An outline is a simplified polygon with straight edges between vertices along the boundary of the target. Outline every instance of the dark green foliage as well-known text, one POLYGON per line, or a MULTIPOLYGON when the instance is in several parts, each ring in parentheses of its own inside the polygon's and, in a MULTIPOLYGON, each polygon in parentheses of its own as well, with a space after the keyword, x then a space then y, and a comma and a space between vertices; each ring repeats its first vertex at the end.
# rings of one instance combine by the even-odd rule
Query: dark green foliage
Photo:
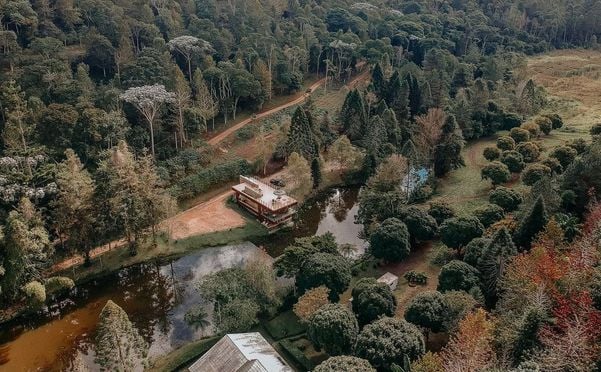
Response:
POLYGON ((560 174, 563 172, 563 168, 560 162, 555 158, 547 158, 542 161, 541 160, 541 164, 549 168, 553 174, 560 174))
POLYGON ((405 216, 403 221, 406 225, 410 235, 410 239, 413 241, 425 241, 433 239, 437 231, 438 226, 436 220, 425 211, 416 207, 408 207, 403 213, 405 216))
POLYGON ((523 157, 519 152, 515 151, 505 151, 502 155, 501 159, 500 159, 502 163, 506 165, 508 169, 511 173, 520 173, 524 169, 525 163, 523 157))
POLYGON ((436 202, 430 203, 430 208, 429 206, 428 214, 432 216, 436 221, 440 225, 446 220, 455 216, 455 212, 451 206, 444 202, 438 201, 436 202))
POLYGON ((597 123, 592 126, 590 130, 590 134, 593 136, 600 135, 601 133, 601 123, 597 123))
POLYGON ((363 137, 367 123, 365 108, 365 106, 362 95, 356 90, 352 90, 347 95, 340 112, 340 120, 344 132, 351 141, 355 142, 363 137))
POLYGON ((578 154, 576 150, 571 147, 567 146, 559 146, 552 150, 548 157, 556 158, 560 163, 565 170, 574 160, 578 154))
POLYGON ((361 326, 370 323, 382 316, 394 316, 397 304, 396 299, 391 290, 386 284, 378 282, 373 278, 363 278, 358 281, 352 291, 352 308, 357 317, 358 321, 361 326))
POLYGON ((550 177, 552 174, 552 169, 542 164, 537 163, 535 164, 531 164, 526 167, 522 174, 522 180, 525 185, 531 186, 545 177, 550 177))
POLYGON ((319 349, 324 349, 328 354, 333 356, 352 353, 356 342, 359 328, 356 320, 353 314, 345 307, 339 304, 327 304, 318 309, 309 319, 309 325, 307 333, 309 338, 315 347, 319 349))
POLYGON ((501 227, 493 236, 490 242, 483 250, 478 261, 478 268, 481 274, 482 281, 484 294, 490 299, 495 299, 498 293, 499 284, 511 257, 517 254, 517 250, 509 233, 505 227, 501 227))
POLYGON ((386 370, 394 363, 402 365, 405 355, 411 360, 417 360, 425 351, 424 339, 422 334, 416 326, 404 320, 396 318, 383 318, 366 326, 361 332, 357 340, 356 355, 369 361, 375 367, 379 369, 386 370))
POLYGON ((289 339, 283 339, 278 342, 280 346, 285 353, 286 356, 292 359, 296 363, 306 370, 313 370, 314 364, 307 357, 302 350, 298 347, 289 339))
POLYGON ((374 257, 383 259, 387 261, 397 262, 402 260, 410 254, 409 232, 406 225, 400 220, 396 218, 388 218, 377 227, 370 237, 370 252, 374 257))
POLYGON ((186 199, 205 192, 211 187, 237 179, 242 174, 249 174, 251 169, 250 164, 245 160, 240 159, 220 164, 210 168, 202 169, 196 173, 179 180, 176 185, 171 191, 173 195, 180 199, 186 199))
POLYGON ((564 123, 563 120, 558 114, 554 113, 554 114, 543 115, 546 117, 550 119, 552 124, 552 129, 558 129, 562 127, 564 123))
POLYGON ((437 289, 442 292, 454 290, 457 290, 469 292, 471 289, 480 285, 479 273, 477 269, 470 265, 464 262, 456 260, 454 260, 443 266, 438 277, 439 281, 437 289))
POLYGON ((338 246, 333 235, 330 232, 323 235, 301 238, 297 238, 292 245, 288 247, 284 250, 283 254, 278 257, 274 264, 274 268, 277 272, 279 276, 294 277, 298 272, 305 261, 311 256, 316 253, 339 254, 338 246))
POLYGON ((319 158, 318 159, 317 157, 312 160, 311 165, 311 174, 313 182, 313 188, 316 189, 319 187, 322 181, 321 164, 319 158))
POLYGON ((508 188, 500 186, 490 192, 489 197, 489 201, 502 207, 505 211, 510 212, 516 210, 523 201, 521 194, 513 189, 508 188))
POLYGON ((498 185, 509 181, 511 174, 510 170, 505 164, 498 161, 494 161, 484 167, 481 171, 481 175, 482 179, 487 179, 491 181, 493 185, 498 185))
POLYGON ((495 204, 489 204, 475 210, 474 214, 482 224, 486 228, 499 221, 503 218, 505 213, 503 208, 495 204))
POLYGON ((579 155, 584 153, 588 150, 590 146, 584 138, 577 138, 567 143, 567 146, 571 147, 576 150, 579 155))
POLYGON ((584 212, 589 201, 591 191, 594 190, 597 197, 599 197, 601 190, 601 172, 598 171, 601 169, 601 141, 594 141, 587 151, 571 163, 569 167, 565 168, 561 180, 561 186, 562 190, 571 190, 575 195, 573 206, 573 210, 579 213, 584 212))
POLYGON ((456 217, 448 219, 441 225, 439 230, 441 241, 446 245, 452 248, 459 248, 467 244, 473 239, 481 236, 484 232, 484 227, 476 217, 472 216, 466 217, 456 217))
POLYGON ((546 135, 550 134, 553 128, 553 123, 551 119, 547 117, 543 116, 536 119, 535 122, 539 127, 541 132, 542 132, 546 135))
POLYGON ((309 161, 311 161, 318 155, 317 152, 318 146, 309 118, 304 108, 298 107, 293 115, 286 145, 287 156, 295 152, 302 156, 309 161))
POLYGON ((451 115, 447 117, 442 129, 443 131, 443 136, 440 141, 436 146, 434 150, 434 174, 438 177, 442 177, 452 170, 465 166, 461 153, 463 147, 464 141, 457 124, 454 116, 451 115))
POLYGON ((489 161, 493 161, 499 159, 501 155, 501 151, 499 148, 490 146, 485 148, 483 152, 483 156, 489 161))
POLYGON ((594 305, 597 310, 601 310, 601 267, 596 267, 593 273, 591 281, 589 285, 590 287, 589 291, 594 305))
POLYGON ((376 371, 370 364, 367 360, 351 356, 337 356, 329 358, 325 361, 318 365, 313 371, 316 372, 342 372, 340 371, 349 372, 374 372, 376 371))
POLYGON ((379 63, 378 64, 377 62, 372 71, 372 80, 371 80, 373 85, 375 94, 379 97, 382 97, 386 83, 382 69, 379 63))
POLYGON ((418 326, 423 327, 433 332, 439 332, 443 329, 443 325, 448 314, 449 309, 444 297, 439 291, 426 291, 417 294, 407 306, 404 316, 406 320, 418 326))
POLYGON ((337 301, 340 293, 344 292, 348 288, 351 278, 350 266, 346 259, 339 255, 328 253, 315 253, 307 258, 302 264, 296 278, 296 283, 299 293, 304 293, 306 290, 324 285, 331 290, 329 296, 331 301, 337 301))
POLYGON ((535 202, 530 209, 524 216, 520 222, 515 232, 513 239, 517 246, 523 249, 529 249, 532 241, 538 233, 544 229, 548 221, 548 216, 545 205, 545 202, 541 195, 535 202))
POLYGON ((551 319, 544 308, 535 306, 531 306, 525 310, 525 313, 519 321, 517 332, 517 337, 513 344, 513 349, 512 351, 514 362, 519 363, 530 355, 532 351, 541 346, 539 338, 539 333, 542 327, 550 323, 551 319))
POLYGON ((525 129, 521 128, 512 128, 510 132, 510 136, 513 138, 516 143, 519 143, 529 141, 531 136, 529 131, 525 129))
POLYGON ((463 261, 467 263, 472 266, 476 267, 483 252, 486 247, 490 244, 491 240, 488 238, 475 238, 464 247, 463 252, 463 261))
POLYGON ((518 144, 516 148, 517 152, 519 152, 522 156, 525 163, 531 163, 537 161, 540 155, 540 149, 535 143, 531 142, 523 142, 518 144))
POLYGON ((499 149, 503 151, 507 151, 514 150, 516 145, 515 141, 512 137, 508 136, 502 136, 497 139, 496 145, 499 149))
POLYGON ((412 270, 411 270, 407 272, 402 276, 407 280, 408 283, 415 284, 423 285, 427 284, 428 278, 428 276, 423 272, 419 272, 412 270))

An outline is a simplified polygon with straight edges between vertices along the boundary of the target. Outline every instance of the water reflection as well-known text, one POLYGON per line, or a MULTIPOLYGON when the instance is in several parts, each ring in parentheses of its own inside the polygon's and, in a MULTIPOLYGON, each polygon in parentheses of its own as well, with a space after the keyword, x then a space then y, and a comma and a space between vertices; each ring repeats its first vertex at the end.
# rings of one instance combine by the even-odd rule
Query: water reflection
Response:
MULTIPOLYGON (((189 326, 184 317, 190 308, 203 302, 194 285, 202 276, 227 268, 241 265, 256 252, 257 247, 250 243, 230 246, 204 249, 164 265, 150 263, 134 266, 75 288, 69 299, 53 303, 45 314, 21 321, 17 324, 5 326, 0 333, 0 371, 57 371, 67 369, 77 357, 93 370, 99 370, 95 364, 92 342, 99 313, 109 298, 123 308, 146 341, 151 345, 149 352, 150 357, 164 354, 185 343, 210 334, 213 330, 211 326, 199 329, 189 326)), ((266 247, 272 256, 276 256, 297 237, 312 236, 331 232, 339 244, 349 244, 357 248, 346 251, 347 256, 361 254, 368 244, 358 236, 363 226, 354 223, 358 208, 357 201, 359 188, 332 189, 300 210, 295 229, 270 236, 255 243, 266 247)), ((206 303, 206 311, 211 319, 212 307, 206 303)))
POLYGON ((95 370, 92 342, 98 316, 107 300, 111 299, 124 309, 142 336, 150 344, 149 357, 166 353, 183 344, 211 333, 212 327, 197 330, 184 320, 184 315, 192 306, 203 302, 193 283, 208 274, 226 268, 241 265, 258 250, 251 242, 238 245, 205 249, 162 266, 155 264, 138 265, 76 288, 69 299, 51 305, 45 314, 17 324, 0 333, 0 370, 15 371, 58 371, 69 367, 77 355, 81 356, 85 364, 95 370))
POLYGON ((338 188, 332 189, 310 202, 305 204, 299 211, 296 223, 293 229, 280 232, 266 239, 256 241, 257 245, 264 245, 272 256, 276 257, 281 254, 284 248, 292 243, 295 238, 308 236, 321 235, 329 232, 333 234, 339 244, 350 244, 356 248, 349 253, 353 256, 361 255, 367 247, 367 242, 359 237, 362 228, 361 224, 355 224, 355 218, 359 209, 358 202, 359 187, 352 188, 338 188))

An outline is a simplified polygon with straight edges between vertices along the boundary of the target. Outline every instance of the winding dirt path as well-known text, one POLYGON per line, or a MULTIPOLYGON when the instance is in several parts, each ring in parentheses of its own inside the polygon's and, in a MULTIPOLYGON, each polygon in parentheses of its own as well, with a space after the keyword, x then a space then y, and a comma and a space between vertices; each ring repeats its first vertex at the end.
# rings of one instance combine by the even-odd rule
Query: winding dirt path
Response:
MULTIPOLYGON (((168 231, 172 239, 184 239, 192 236, 231 229, 244 226, 245 222, 242 216, 226 205, 227 198, 233 193, 229 190, 215 196, 209 200, 193 206, 162 222, 161 226, 168 231)), ((215 146, 236 131, 255 120, 263 118, 304 102, 310 96, 308 92, 279 106, 257 114, 254 119, 250 118, 242 121, 220 133, 206 142, 215 146)), ((75 255, 54 265, 49 269, 49 273, 54 273, 68 269, 74 266, 83 264, 84 260, 81 255, 75 255)), ((125 246, 125 240, 121 239, 91 250, 91 258, 93 259, 112 250, 125 246)), ((358 75, 345 86, 348 88, 352 88, 369 77, 369 69, 358 75)), ((314 83, 309 89, 313 94, 325 81, 325 77, 314 83)), ((267 178, 275 177, 279 172, 267 178)), ((357 66, 362 67, 363 63, 357 66)))

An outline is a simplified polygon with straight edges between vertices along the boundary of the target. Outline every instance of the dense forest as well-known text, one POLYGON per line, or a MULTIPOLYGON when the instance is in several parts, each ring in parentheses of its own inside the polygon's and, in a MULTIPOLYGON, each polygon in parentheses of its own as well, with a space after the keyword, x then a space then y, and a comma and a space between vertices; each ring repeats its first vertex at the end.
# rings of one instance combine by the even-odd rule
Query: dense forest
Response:
MULTIPOLYGON (((442 268, 438 289, 416 298, 407 308, 404 320, 378 317, 395 313, 387 291, 368 281, 354 287, 352 296, 360 300, 363 292, 374 295, 352 303, 358 320, 336 304, 323 307, 310 316, 309 337, 331 355, 353 354, 369 361, 378 370, 405 370, 423 371, 544 370, 591 370, 598 360, 601 284, 597 249, 599 207, 594 203, 601 190, 601 142, 588 138, 556 147, 545 158, 536 140, 564 126, 562 118, 547 109, 547 93, 527 75, 525 56, 568 47, 597 48, 601 29, 601 2, 593 0, 420 0, 416 1, 280 0, 0 0, 0 302, 4 308, 25 302, 40 304, 55 288, 75 285, 67 277, 46 278, 45 270, 58 258, 80 252, 90 265, 90 249, 123 237, 132 256, 146 240, 157 238, 159 222, 177 211, 177 202, 194 197, 243 173, 260 173, 270 161, 286 162, 299 181, 316 190, 321 184, 324 159, 332 160, 347 171, 344 179, 363 184, 358 218, 371 245, 370 256, 387 262, 404 260, 416 244, 440 237, 450 258, 442 268), (360 71, 370 71, 369 87, 350 90, 339 112, 318 112, 309 102, 296 110, 262 159, 231 158, 216 163, 217 151, 205 139, 242 115, 252 115, 277 98, 303 92, 309 80, 326 77, 325 88, 348 81, 360 71), (451 206, 434 202, 427 211, 411 205, 431 198, 439 179, 464 165, 462 150, 466 142, 498 133, 508 131, 483 153, 488 162, 481 177, 493 183, 489 204, 470 217, 458 216, 451 206), (441 354, 425 354, 422 330, 457 332, 441 354), (402 183, 414 169, 432 170, 426 183, 414 191, 402 183), (522 194, 510 187, 517 174, 530 191, 522 194), (387 344, 383 334, 390 334, 395 346, 387 344), (333 317, 343 329, 332 329, 333 317), (567 339, 579 351, 568 350, 567 339), (453 320, 442 315, 455 312, 453 320)), ((325 285, 331 302, 349 286, 350 270, 329 238, 314 238, 289 247, 275 263, 278 274, 297 278, 298 296, 325 285)), ((326 371, 364 362, 354 357, 338 357, 326 371)), ((282 303, 270 294, 269 301, 251 307, 258 314, 282 303)), ((227 331, 246 327, 231 319, 227 331)), ((596 125, 591 132, 596 140, 601 129, 596 125)))

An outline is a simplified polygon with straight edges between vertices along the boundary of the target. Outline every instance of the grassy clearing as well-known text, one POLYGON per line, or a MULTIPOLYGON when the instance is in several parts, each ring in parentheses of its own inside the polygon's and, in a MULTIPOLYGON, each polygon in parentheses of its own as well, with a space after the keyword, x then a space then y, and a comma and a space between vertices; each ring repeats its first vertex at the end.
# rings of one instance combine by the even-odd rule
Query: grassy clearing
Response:
POLYGON ((148 368, 146 368, 146 371, 151 372, 168 372, 180 370, 196 360, 199 357, 211 348, 220 339, 220 335, 215 337, 207 338, 196 341, 186 344, 179 348, 165 355, 154 360, 148 368))

